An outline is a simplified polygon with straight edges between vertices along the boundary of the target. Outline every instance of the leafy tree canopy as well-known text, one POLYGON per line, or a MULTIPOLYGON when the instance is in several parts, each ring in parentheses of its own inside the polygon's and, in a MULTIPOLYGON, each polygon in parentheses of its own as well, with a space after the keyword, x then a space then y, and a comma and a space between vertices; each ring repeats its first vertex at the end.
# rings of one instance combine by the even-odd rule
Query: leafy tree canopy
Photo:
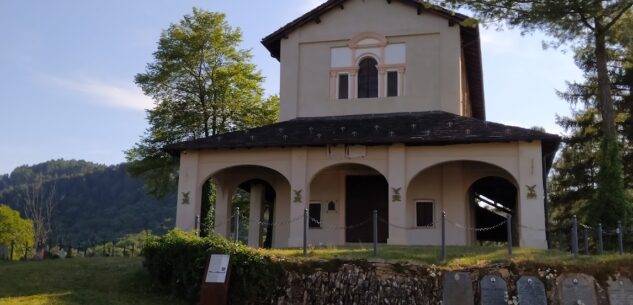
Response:
POLYGON ((154 99, 155 107, 147 111, 147 118, 150 126, 139 142, 126 153, 131 175, 144 177, 150 194, 161 197, 175 190, 177 159, 162 151, 166 145, 182 141, 206 137, 217 134, 267 124, 276 121, 278 114, 278 100, 276 96, 263 99, 262 76, 251 62, 252 55, 249 50, 238 49, 242 37, 241 30, 232 28, 226 21, 224 14, 209 12, 194 8, 191 15, 186 15, 178 24, 173 24, 161 34, 157 50, 154 54, 154 61, 148 64, 145 72, 136 75, 135 81, 147 95, 154 99))
POLYGON ((0 246, 11 247, 12 243, 14 244, 14 259, 16 259, 28 249, 33 250, 34 242, 34 229, 32 221, 24 219, 20 216, 19 212, 12 209, 8 206, 0 204, 0 246))

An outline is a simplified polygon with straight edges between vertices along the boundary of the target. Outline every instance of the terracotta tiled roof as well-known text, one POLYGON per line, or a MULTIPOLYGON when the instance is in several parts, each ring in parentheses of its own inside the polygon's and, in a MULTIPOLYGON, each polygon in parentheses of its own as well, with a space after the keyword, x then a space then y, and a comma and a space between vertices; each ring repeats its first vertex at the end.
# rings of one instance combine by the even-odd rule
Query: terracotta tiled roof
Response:
MULTIPOLYGON (((483 77, 479 31, 478 27, 465 26, 461 26, 460 22, 464 21, 470 17, 433 5, 427 4, 423 4, 415 0, 389 0, 386 2, 398 2, 409 6, 413 9, 416 9, 418 14, 432 14, 447 19, 448 26, 460 26, 461 45, 462 45, 467 73, 467 79, 472 107, 473 117, 485 120, 485 102, 483 86, 483 77)), ((320 16, 332 9, 343 8, 346 0, 329 0, 287 24, 266 37, 262 39, 262 43, 270 52, 273 57, 279 60, 281 40, 288 36, 291 32, 309 22, 320 22, 320 16)))
POLYGON ((543 154, 549 166, 561 141, 559 136, 528 129, 500 124, 440 111, 363 115, 300 118, 242 131, 238 131, 169 145, 164 149, 172 154, 191 149, 235 149, 242 148, 275 147, 320 146, 338 144, 363 145, 386 145, 401 143, 411 146, 426 146, 524 141, 542 140, 543 154))

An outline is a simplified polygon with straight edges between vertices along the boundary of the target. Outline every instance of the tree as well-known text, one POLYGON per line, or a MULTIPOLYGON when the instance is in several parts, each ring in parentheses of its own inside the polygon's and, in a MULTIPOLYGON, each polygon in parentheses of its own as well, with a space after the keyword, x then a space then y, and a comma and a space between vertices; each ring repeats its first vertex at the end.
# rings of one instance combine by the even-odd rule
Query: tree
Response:
POLYGON ((55 211, 57 206, 57 202, 54 184, 46 185, 42 176, 35 177, 35 182, 28 185, 23 189, 22 198, 22 207, 27 218, 31 219, 33 223, 35 241, 38 248, 46 245, 52 230, 52 224, 55 211))
POLYGON ((252 56, 248 50, 238 49, 242 35, 239 29, 234 29, 226 22, 224 14, 209 12, 194 8, 192 15, 187 15, 177 24, 173 24, 162 33, 153 62, 148 64, 145 72, 135 76, 135 83, 141 87, 145 94, 153 98, 156 107, 147 111, 147 118, 150 126, 139 142, 131 149, 125 152, 129 163, 128 170, 132 175, 144 177, 150 194, 161 197, 173 191, 176 184, 178 159, 164 152, 163 148, 168 144, 211 136, 216 134, 258 126, 276 121, 278 113, 276 96, 262 98, 263 90, 261 86, 263 78, 250 61, 252 56))
POLYGON ((558 123, 570 134, 563 139, 565 144, 560 156, 555 162, 553 175, 549 185, 553 223, 567 225, 572 214, 578 214, 581 220, 587 223, 595 224, 600 221, 611 226, 618 220, 628 221, 631 209, 625 189, 633 189, 633 145, 633 135, 631 123, 633 111, 633 100, 631 93, 633 86, 633 67, 631 63, 633 51, 633 20, 631 13, 626 13, 614 27, 612 34, 609 38, 608 61, 612 98, 614 104, 617 141, 604 141, 598 106, 598 82, 593 63, 592 47, 578 48, 576 52, 576 61, 579 67, 585 71, 585 81, 580 83, 570 83, 566 92, 561 92, 560 96, 569 102, 572 106, 579 105, 583 108, 575 111, 572 117, 559 118, 558 123), (627 161, 622 164, 620 157, 627 161))
POLYGON ((462 7, 472 10, 483 20, 520 28, 525 32, 540 30, 555 39, 548 45, 556 47, 568 45, 579 55, 585 55, 586 62, 583 70, 595 77, 595 107, 600 110, 602 135, 599 154, 597 159, 598 171, 596 178, 596 192, 591 204, 594 211, 602 211, 605 218, 611 219, 613 215, 625 216, 628 210, 626 206, 627 196, 622 179, 622 161, 616 136, 615 113, 612 86, 608 64, 610 58, 609 49, 614 43, 613 37, 622 21, 631 11, 633 0, 486 0, 439 0, 438 2, 458 8, 462 7))
POLYGON ((13 258, 16 259, 20 257, 28 250, 33 250, 34 240, 34 229, 33 222, 22 218, 18 212, 5 205, 0 205, 0 246, 3 246, 10 250, 12 243, 14 246, 14 253, 13 258))

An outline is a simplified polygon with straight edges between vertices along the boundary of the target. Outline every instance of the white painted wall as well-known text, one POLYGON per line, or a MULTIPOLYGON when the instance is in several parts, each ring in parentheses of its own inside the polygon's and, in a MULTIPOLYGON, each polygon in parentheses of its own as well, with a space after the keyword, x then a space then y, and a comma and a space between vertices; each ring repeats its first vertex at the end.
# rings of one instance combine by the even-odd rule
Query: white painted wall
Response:
MULTIPOLYGON (((334 9, 320 17, 321 24, 309 23, 289 34, 287 39, 281 39, 281 61, 280 120, 284 121, 298 117, 308 117, 373 113, 405 112, 439 110, 461 114, 461 86, 462 70, 460 65, 461 53, 459 26, 449 26, 447 19, 428 14, 417 15, 416 10, 397 2, 388 3, 382 0, 351 0, 346 2, 345 9, 334 9), (345 51, 351 38, 365 32, 373 32, 387 37, 389 43, 385 56, 389 62, 406 62, 406 70, 404 74, 404 91, 399 97, 340 100, 333 98, 334 85, 330 78, 330 67, 342 67, 350 63, 344 58, 350 54, 345 51)), ((379 49, 359 49, 365 52, 380 54, 379 49)))
MULTIPOLYGON (((467 190, 474 181, 487 175, 500 176, 517 183, 519 195, 519 219, 515 219, 515 224, 522 225, 519 233, 521 246, 542 248, 546 246, 545 237, 544 201, 541 160, 541 145, 539 141, 525 142, 416 147, 397 145, 367 147, 365 157, 348 158, 342 145, 331 147, 246 149, 182 152, 181 159, 177 227, 193 231, 195 218, 200 209, 200 195, 204 181, 214 174, 219 182, 218 201, 216 221, 220 223, 221 218, 230 216, 227 204, 230 193, 239 183, 255 178, 267 181, 275 188, 277 195, 275 222, 287 222, 293 219, 301 218, 310 201, 321 201, 325 210, 325 203, 337 198, 337 213, 321 213, 327 225, 344 225, 344 176, 362 169, 385 176, 390 186, 390 201, 394 193, 393 188, 401 188, 401 202, 389 202, 389 221, 399 226, 412 227, 413 203, 415 199, 434 199, 437 206, 446 210, 452 221, 462 224, 472 224, 466 199, 467 190), (538 197, 534 199, 527 199, 525 185, 537 185, 538 197), (182 204, 183 192, 189 192, 190 204, 182 204), (256 165, 267 169, 251 167, 232 169, 236 165, 256 165), (301 190, 302 196, 298 202, 294 202, 295 190, 301 190), (454 161, 477 161, 485 164, 454 161)), ((388 243, 393 244, 438 244, 438 235, 431 230, 420 233, 390 227, 388 243)), ((295 222, 275 228, 273 242, 274 247, 301 246, 303 233, 302 221, 295 222)), ((310 233, 310 243, 337 244, 344 243, 344 232, 332 232, 322 229, 312 229, 310 233)), ((473 242, 473 235, 449 227, 449 244, 465 245, 473 242)), ((226 228, 218 227, 217 232, 226 236, 226 228)))

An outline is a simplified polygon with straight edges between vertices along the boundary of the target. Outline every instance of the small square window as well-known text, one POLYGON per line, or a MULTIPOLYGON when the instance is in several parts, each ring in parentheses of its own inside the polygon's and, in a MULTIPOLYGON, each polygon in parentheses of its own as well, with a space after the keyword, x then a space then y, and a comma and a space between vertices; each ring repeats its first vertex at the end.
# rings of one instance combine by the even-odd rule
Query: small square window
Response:
POLYGON ((321 228, 321 204, 319 203, 310 203, 309 208, 309 228, 321 228))
POLYGON ((338 98, 341 99, 348 99, 349 91, 349 75, 347 74, 339 74, 338 77, 338 98))
POLYGON ((416 225, 419 227, 430 227, 434 226, 434 209, 433 202, 429 201, 417 201, 416 204, 416 225))
POLYGON ((398 72, 396 71, 388 71, 387 74, 387 96, 390 97, 398 96, 398 72))

